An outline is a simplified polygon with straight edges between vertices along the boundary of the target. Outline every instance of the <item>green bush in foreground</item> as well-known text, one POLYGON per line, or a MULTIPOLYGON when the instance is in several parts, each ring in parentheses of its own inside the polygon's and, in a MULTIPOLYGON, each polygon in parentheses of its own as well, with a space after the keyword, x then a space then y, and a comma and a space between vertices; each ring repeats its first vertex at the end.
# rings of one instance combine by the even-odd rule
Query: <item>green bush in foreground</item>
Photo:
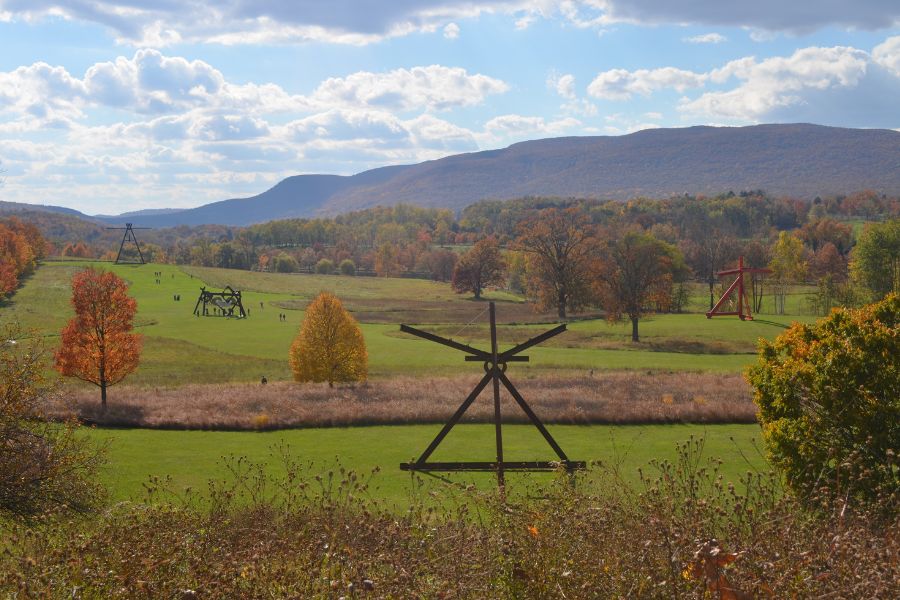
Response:
POLYGON ((802 496, 813 494, 825 483, 841 498, 855 497, 867 501, 878 499, 888 503, 887 509, 895 509, 900 498, 900 465, 896 454, 900 449, 900 295, 890 295, 882 301, 859 309, 840 309, 813 325, 795 324, 773 342, 761 341, 758 364, 748 369, 748 379, 753 387, 764 437, 771 461, 783 471, 791 487, 802 496))
POLYGON ((102 462, 102 453, 86 439, 76 435, 77 424, 70 422, 60 424, 50 423, 41 418, 41 406, 48 395, 60 393, 53 386, 46 383, 42 375, 48 357, 40 342, 24 339, 21 331, 14 327, 0 329, 0 518, 33 518, 43 513, 63 510, 88 511, 100 505, 105 493, 97 481, 97 470, 102 462))
POLYGON ((512 487, 506 504, 496 494, 451 486, 424 491, 417 479, 411 480, 412 506, 404 512, 374 500, 377 474, 361 474, 339 468, 320 476, 285 457, 284 476, 272 477, 268 469, 239 459, 226 462, 232 477, 214 485, 207 501, 153 487, 148 504, 118 504, 93 523, 52 522, 29 529, 20 524, 0 531, 8 551, 0 551, 0 596, 112 598, 481 598, 501 599, 560 598, 811 598, 815 597, 890 598, 899 592, 897 523, 871 522, 864 512, 809 513, 779 490, 775 475, 749 473, 734 485, 723 481, 716 460, 704 457, 702 440, 682 444, 676 462, 652 464, 637 488, 624 484, 615 469, 597 466, 573 489, 564 473, 551 483, 512 487))

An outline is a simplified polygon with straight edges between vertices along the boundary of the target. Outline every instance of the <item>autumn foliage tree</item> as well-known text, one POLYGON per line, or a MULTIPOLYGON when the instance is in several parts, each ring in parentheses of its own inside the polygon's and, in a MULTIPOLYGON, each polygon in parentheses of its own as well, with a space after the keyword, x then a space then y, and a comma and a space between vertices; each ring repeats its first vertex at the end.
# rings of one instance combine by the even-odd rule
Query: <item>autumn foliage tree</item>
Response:
POLYGON ((851 255, 850 270, 854 280, 870 294, 873 299, 880 299, 889 293, 900 293, 900 219, 894 219, 881 223, 872 223, 866 227, 851 255))
POLYGON ((460 293, 473 292, 475 299, 480 299, 482 291, 488 286, 498 286, 505 283, 506 264, 495 238, 489 237, 479 241, 459 259, 453 271, 452 286, 455 292, 460 293))
POLYGON ((31 273, 36 266, 38 260, 44 257, 45 242, 37 227, 30 223, 24 222, 14 217, 0 221, 0 300, 10 294, 18 287, 21 276, 31 273))
POLYGON ((632 341, 639 342, 638 322, 641 317, 657 308, 666 308, 671 302, 674 277, 686 268, 681 253, 673 246, 644 233, 629 232, 617 239, 610 239, 595 265, 595 290, 609 320, 617 320, 624 316, 630 319, 632 326, 632 341))
POLYGON ((772 462, 783 471, 790 486, 802 496, 816 492, 820 486, 832 486, 831 490, 869 500, 893 496, 895 504, 900 493, 900 472, 896 455, 900 441, 900 319, 900 296, 892 293, 880 302, 857 309, 838 309, 813 325, 796 323, 772 342, 761 340, 757 364, 748 370, 747 378, 753 387, 765 444, 772 462))
POLYGON ((802 241, 796 236, 783 231, 774 245, 772 251, 772 257, 769 267, 772 271, 771 278, 775 289, 776 309, 779 314, 785 314, 785 301, 789 284, 801 282, 807 273, 808 267, 802 241))
POLYGON ((107 404, 107 388, 118 383, 138 367, 143 337, 132 332, 137 305, 135 300, 129 296, 127 283, 112 272, 105 272, 89 268, 75 274, 72 281, 72 304, 76 313, 61 332, 61 344, 55 355, 55 367, 60 373, 97 385, 101 392, 101 404, 104 410, 107 404))
POLYGON ((592 296, 590 267, 594 257, 595 239, 589 218, 577 207, 564 208, 550 208, 539 211, 523 221, 518 227, 519 235, 516 246, 527 254, 528 290, 537 298, 538 306, 544 309, 555 308, 560 319, 566 319, 567 310, 574 311, 589 303, 592 296))
POLYGON ((330 387, 336 382, 349 382, 365 380, 367 376, 367 365, 368 357, 364 339, 357 323, 334 294, 322 291, 309 305, 299 332, 290 349, 289 356, 290 365, 296 381, 305 382, 328 382, 330 387))

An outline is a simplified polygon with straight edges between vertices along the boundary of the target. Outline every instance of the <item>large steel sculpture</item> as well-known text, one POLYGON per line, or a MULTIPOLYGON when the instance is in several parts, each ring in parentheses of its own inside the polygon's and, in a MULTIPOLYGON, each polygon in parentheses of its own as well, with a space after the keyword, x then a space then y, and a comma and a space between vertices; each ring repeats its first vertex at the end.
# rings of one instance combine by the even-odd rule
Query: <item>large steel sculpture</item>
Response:
POLYGON ((246 313, 242 304, 241 291, 235 291, 230 286, 226 286, 222 292, 215 292, 207 291, 205 287, 201 287, 201 292, 196 304, 193 314, 200 316, 210 316, 208 304, 212 304, 215 308, 213 312, 215 316, 237 317, 242 318, 246 317, 246 313))
POLYGON ((489 308, 491 351, 485 351, 402 324, 401 331, 465 352, 465 361, 483 362, 485 374, 469 395, 426 449, 415 462, 400 464, 401 470, 426 472, 495 471, 500 488, 505 484, 504 472, 509 471, 551 471, 562 468, 570 472, 585 468, 585 461, 571 461, 506 375, 507 362, 528 362, 528 357, 519 354, 523 351, 565 331, 565 324, 559 326, 503 352, 498 351, 495 306, 491 301, 489 308), (429 462, 428 459, 488 384, 493 385, 494 418, 496 445, 496 457, 495 461, 471 462, 429 462), (558 457, 558 461, 537 461, 513 462, 504 460, 501 421, 500 387, 501 383, 539 431, 558 457))
POLYGON ((716 276, 737 275, 736 279, 727 289, 712 309, 706 313, 706 317, 736 315, 742 320, 753 320, 752 305, 747 295, 744 279, 744 274, 767 274, 773 272, 769 269, 745 267, 743 261, 743 256, 739 256, 738 268, 718 272, 716 276), (732 295, 737 295, 732 304, 733 310, 723 310, 722 308, 725 303, 732 299, 732 295))
POLYGON ((138 242, 134 233, 134 229, 151 229, 146 227, 133 227, 132 223, 126 223, 126 227, 109 227, 106 229, 115 230, 124 230, 125 232, 116 259, 115 264, 146 264, 138 242), (131 259, 123 259, 123 249, 128 241, 132 242, 137 250, 138 256, 137 260, 131 259))

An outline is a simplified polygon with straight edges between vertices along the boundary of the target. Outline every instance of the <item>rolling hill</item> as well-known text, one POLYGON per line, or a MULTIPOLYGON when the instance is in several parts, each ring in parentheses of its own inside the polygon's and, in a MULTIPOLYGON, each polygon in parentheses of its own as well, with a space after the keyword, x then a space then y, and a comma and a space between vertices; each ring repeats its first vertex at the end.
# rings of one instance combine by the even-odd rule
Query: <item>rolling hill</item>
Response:
POLYGON ((92 217, 110 223, 130 222, 153 227, 208 224, 245 225, 282 218, 328 216, 375 206, 402 203, 459 210, 479 200, 539 196, 577 197, 626 200, 638 196, 658 198, 688 193, 713 195, 725 192, 762 189, 770 194, 807 198, 849 193, 867 188, 893 195, 900 194, 900 131, 851 129, 804 124, 772 124, 743 127, 697 127, 645 130, 621 136, 565 137, 522 142, 503 149, 461 154, 412 165, 384 167, 349 176, 325 175, 300 175, 286 178, 269 190, 249 198, 225 200, 181 211, 142 211, 126 215, 92 217))

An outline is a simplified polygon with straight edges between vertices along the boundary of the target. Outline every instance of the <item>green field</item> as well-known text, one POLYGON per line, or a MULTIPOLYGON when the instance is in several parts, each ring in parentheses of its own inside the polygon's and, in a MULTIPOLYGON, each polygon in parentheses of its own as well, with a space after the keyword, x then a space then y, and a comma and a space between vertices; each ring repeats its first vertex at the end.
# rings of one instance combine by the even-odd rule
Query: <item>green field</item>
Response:
MULTIPOLYGON (((324 288, 336 292, 361 322, 369 353, 371 377, 387 377, 398 374, 447 374, 481 367, 463 363, 458 352, 399 333, 399 323, 409 323, 483 347, 487 333, 485 303, 452 292, 448 284, 421 280, 265 273, 167 265, 100 265, 128 279, 131 292, 138 302, 137 328, 146 338, 140 368, 126 381, 133 385, 166 386, 196 383, 258 380, 263 374, 272 381, 290 379, 286 356, 308 301, 324 288), (250 318, 195 317, 192 313, 201 284, 216 290, 226 285, 242 290, 250 318), (155 271, 163 271, 160 283, 156 284, 155 271), (287 322, 279 321, 278 313, 286 313, 287 322), (174 294, 181 294, 181 302, 173 301, 174 294)), ((588 370, 593 369, 687 370, 739 373, 753 358, 758 337, 772 338, 794 319, 811 321, 811 317, 761 315, 755 322, 742 322, 735 318, 706 319, 701 312, 706 296, 699 285, 690 306, 699 312, 650 316, 640 323, 641 343, 631 343, 629 324, 611 324, 599 318, 578 319, 570 323, 570 331, 529 352, 532 362, 516 368, 588 370)), ((0 305, 0 323, 16 321, 45 335, 52 346, 69 315, 69 282, 73 272, 89 263, 74 261, 45 262, 11 299, 0 305)), ((497 301, 501 340, 507 347, 547 329, 553 317, 534 313, 518 296, 503 292, 489 292, 485 297, 497 301)))
MULTIPOLYGON (((309 300, 324 288, 337 293, 361 323, 370 356, 370 370, 373 377, 480 372, 481 365, 463 362, 460 353, 398 332, 400 323, 409 323, 483 347, 487 334, 486 303, 453 293, 448 284, 419 280, 262 273, 164 265, 133 266, 101 264, 128 280, 139 309, 135 325, 146 338, 140 366, 126 383, 145 386, 175 386, 187 383, 205 383, 288 379, 287 354, 309 300), (228 284, 242 291, 249 318, 196 317, 192 313, 201 284, 216 290, 228 284), (286 313, 288 322, 279 321, 278 313, 286 313), (153 271, 163 271, 159 284, 153 271)), ((243 456, 275 468, 272 447, 288 443, 292 456, 321 473, 337 463, 364 473, 379 465, 376 495, 402 505, 410 489, 410 475, 397 469, 399 463, 416 457, 440 428, 432 425, 337 429, 307 429, 260 433, 102 429, 86 429, 84 434, 108 443, 108 461, 103 477, 114 499, 140 498, 150 475, 171 476, 173 488, 207 489, 208 480, 226 477, 223 456, 243 456)), ((628 324, 610 324, 595 316, 575 315, 568 332, 529 352, 532 361, 515 369, 589 370, 593 369, 690 370, 737 372, 753 360, 757 339, 775 337, 794 317, 764 315, 750 323, 731 318, 707 320, 702 313, 706 291, 699 285, 692 300, 693 313, 654 316, 641 321, 642 342, 633 345, 628 324)), ((572 459, 618 464, 626 478, 634 482, 638 469, 653 459, 674 458, 675 444, 692 436, 706 436, 708 455, 723 458, 725 477, 734 480, 742 473, 766 465, 752 442, 759 432, 758 425, 664 426, 552 426, 553 433, 572 459)), ((51 348, 71 312, 69 282, 73 273, 91 262, 50 261, 42 265, 0 309, 0 324, 16 321, 46 337, 51 348)), ((534 313, 522 298, 503 292, 490 292, 485 297, 496 301, 503 347, 520 342, 552 326, 553 316, 534 313)), ((493 433, 490 425, 463 425, 453 430, 432 460, 492 460, 493 433)), ((512 425, 504 429, 507 460, 553 459, 553 454, 533 428, 512 425)), ((491 485, 489 474, 465 480, 491 485)), ((511 475, 511 482, 522 481, 523 475, 511 475)))
MULTIPOLYGON (((311 463, 310 474, 324 473, 340 465, 362 474, 370 473, 376 465, 382 470, 373 480, 373 496, 402 506, 408 499, 411 474, 399 470, 398 463, 416 458, 441 427, 435 425, 403 426, 291 430, 263 433, 94 429, 84 430, 91 438, 108 444, 108 462, 103 472, 103 478, 114 500, 141 499, 150 476, 171 476, 171 490, 180 491, 187 487, 202 492, 208 488, 208 481, 229 478, 222 458, 243 456, 253 462, 267 464, 273 473, 279 473, 279 461, 272 449, 286 443, 292 458, 302 463, 311 463)), ((637 468, 653 473, 647 466, 652 459, 675 460, 675 445, 693 436, 705 439, 705 456, 723 459, 722 473, 725 479, 736 482, 739 476, 749 470, 766 469, 766 463, 755 447, 760 430, 757 425, 650 425, 646 426, 551 426, 551 432, 572 460, 602 461, 604 465, 617 467, 626 480, 633 483, 638 479, 637 468)), ((433 456, 431 460, 493 460, 493 425, 461 425, 453 429, 433 456)), ((534 429, 528 426, 505 426, 504 431, 504 451, 506 460, 549 460, 554 458, 552 451, 534 429)), ((452 479, 457 482, 474 482, 488 488, 496 482, 489 474, 467 475, 455 474, 452 479)), ((531 477, 546 481, 550 475, 509 474, 509 486, 521 488, 531 477)), ((429 485, 438 483, 434 479, 423 476, 429 485)))

